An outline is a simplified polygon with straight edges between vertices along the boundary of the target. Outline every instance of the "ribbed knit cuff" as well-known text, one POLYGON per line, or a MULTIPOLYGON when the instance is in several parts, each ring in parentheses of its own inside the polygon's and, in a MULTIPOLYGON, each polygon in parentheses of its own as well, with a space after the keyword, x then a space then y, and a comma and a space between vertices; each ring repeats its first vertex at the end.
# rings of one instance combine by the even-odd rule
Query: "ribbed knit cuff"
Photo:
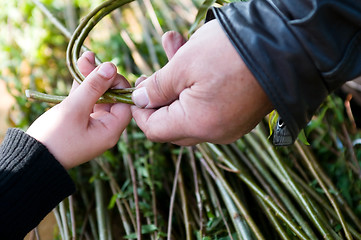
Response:
POLYGON ((0 148, 0 235, 2 239, 23 239, 28 232, 38 225, 41 220, 61 201, 75 191, 75 186, 67 172, 48 150, 45 146, 21 130, 17 129, 9 129, 5 138, 0 148))

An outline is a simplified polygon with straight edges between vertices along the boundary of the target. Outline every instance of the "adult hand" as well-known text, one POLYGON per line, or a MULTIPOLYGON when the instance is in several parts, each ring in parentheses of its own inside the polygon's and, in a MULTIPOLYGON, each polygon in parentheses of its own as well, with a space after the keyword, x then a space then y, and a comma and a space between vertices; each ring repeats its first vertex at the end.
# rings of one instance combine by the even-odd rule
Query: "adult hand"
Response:
POLYGON ((129 84, 123 76, 117 74, 115 65, 108 63, 104 63, 96 67, 93 53, 86 51, 78 61, 79 68, 83 75, 87 76, 81 85, 74 83, 69 96, 61 103, 55 106, 46 112, 33 123, 27 131, 28 134, 44 144, 59 162, 67 169, 68 169, 90 160, 99 155, 116 144, 121 134, 132 118, 129 105, 120 103, 114 104, 96 104, 96 101, 102 96, 104 92, 110 88, 122 88, 129 87, 129 84))
POLYGON ((180 34, 172 32, 163 36, 163 46, 170 61, 164 67, 146 79, 140 79, 137 89, 133 94, 133 100, 137 106, 132 106, 132 114, 138 125, 150 140, 164 142, 172 142, 179 145, 190 145, 206 141, 216 143, 230 143, 251 130, 273 108, 268 98, 227 37, 216 20, 212 20, 203 26, 185 43, 180 34))

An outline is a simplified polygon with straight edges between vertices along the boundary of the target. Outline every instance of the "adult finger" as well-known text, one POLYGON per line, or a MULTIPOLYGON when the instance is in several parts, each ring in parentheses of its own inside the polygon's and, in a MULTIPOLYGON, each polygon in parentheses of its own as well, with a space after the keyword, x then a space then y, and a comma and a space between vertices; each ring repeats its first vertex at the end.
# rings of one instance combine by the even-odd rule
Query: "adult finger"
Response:
POLYGON ((173 31, 168 31, 170 32, 166 32, 162 37, 162 42, 163 48, 168 58, 168 60, 172 59, 175 54, 181 46, 183 46, 186 42, 186 41, 180 33, 173 31))
MULTIPOLYGON (((174 70, 178 68, 172 69, 172 64, 166 66, 154 74, 148 79, 142 75, 136 82, 136 87, 140 89, 135 91, 132 95, 133 100, 138 107, 146 107, 150 108, 160 106, 167 104, 171 102, 178 97, 178 93, 183 89, 179 87, 179 91, 174 92, 172 86, 175 80, 174 76, 174 70), (167 73, 163 74, 162 73, 168 70, 173 73, 169 75, 167 73), (173 76, 173 78, 168 77, 166 79, 162 76, 173 76), (149 87, 149 90, 142 87, 149 87), (150 93, 148 96, 148 90, 150 93), (145 85, 141 87, 140 85, 145 85)), ((181 46, 185 44, 185 40, 182 35, 173 31, 165 33, 162 37, 162 41, 163 47, 169 60, 172 59, 175 54, 181 46)))
POLYGON ((147 79, 147 77, 142 75, 143 76, 141 76, 136 80, 135 85, 136 87, 142 82, 147 79))
POLYGON ((135 106, 131 107, 133 117, 135 120, 139 128, 143 131, 147 138, 151 140, 157 142, 172 142, 183 139, 189 137, 188 129, 183 128, 188 125, 185 112, 179 101, 176 101, 168 106, 162 107, 156 110, 154 109, 142 109, 135 106))

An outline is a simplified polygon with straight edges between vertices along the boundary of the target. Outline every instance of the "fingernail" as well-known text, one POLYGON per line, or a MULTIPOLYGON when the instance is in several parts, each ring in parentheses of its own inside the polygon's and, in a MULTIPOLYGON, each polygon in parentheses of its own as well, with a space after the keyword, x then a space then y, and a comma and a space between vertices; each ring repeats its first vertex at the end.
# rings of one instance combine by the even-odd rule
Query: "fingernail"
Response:
POLYGON ((109 79, 114 75, 116 70, 114 65, 111 63, 104 63, 102 64, 101 64, 97 71, 99 75, 103 76, 105 78, 109 79))
POLYGON ((135 105, 141 108, 145 108, 149 103, 149 98, 145 87, 141 87, 141 88, 135 90, 132 94, 132 99, 135 105))

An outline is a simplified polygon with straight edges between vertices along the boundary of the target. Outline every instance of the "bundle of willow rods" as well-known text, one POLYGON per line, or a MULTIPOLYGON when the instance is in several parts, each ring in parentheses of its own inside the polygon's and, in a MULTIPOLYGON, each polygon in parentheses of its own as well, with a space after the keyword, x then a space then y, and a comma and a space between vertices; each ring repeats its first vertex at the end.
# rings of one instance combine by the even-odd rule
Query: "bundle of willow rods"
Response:
POLYGON ((324 194, 317 193, 293 170, 281 158, 278 151, 267 141, 267 137, 259 124, 254 131, 233 144, 220 146, 208 143, 201 144, 197 146, 203 157, 218 187, 226 189, 224 196, 228 196, 247 224, 236 224, 237 219, 233 219, 233 224, 240 239, 253 239, 253 233, 256 239, 267 239, 254 221, 245 204, 236 193, 236 189, 231 186, 222 169, 233 173, 240 179, 256 198, 258 205, 262 207, 266 216, 274 226, 281 239, 292 239, 286 229, 291 230, 298 239, 361 239, 361 223, 359 219, 350 209, 347 203, 338 193, 330 194, 331 191, 337 192, 335 187, 319 165, 308 147, 297 142, 291 149, 300 156, 298 161, 302 162, 308 174, 314 178, 322 189, 324 194), (333 229, 336 223, 342 225, 343 235, 333 229))
MULTIPOLYGON (((67 66, 69 70, 75 81, 81 84, 84 79, 84 77, 77 67, 77 60, 79 59, 84 42, 90 32, 102 18, 106 16, 114 10, 135 0, 109 0, 104 2, 97 7, 88 14, 82 21, 78 26, 74 32, 69 42, 67 50, 66 55, 67 66)), ((131 98, 131 95, 135 88, 125 88, 123 89, 109 89, 98 101, 98 103, 114 103, 118 102, 130 104, 134 104, 131 98)), ((58 96, 46 94, 31 90, 26 90, 26 96, 32 99, 52 103, 58 103, 62 101, 66 96, 58 96)), ((100 62, 97 58, 98 64, 100 62)))

